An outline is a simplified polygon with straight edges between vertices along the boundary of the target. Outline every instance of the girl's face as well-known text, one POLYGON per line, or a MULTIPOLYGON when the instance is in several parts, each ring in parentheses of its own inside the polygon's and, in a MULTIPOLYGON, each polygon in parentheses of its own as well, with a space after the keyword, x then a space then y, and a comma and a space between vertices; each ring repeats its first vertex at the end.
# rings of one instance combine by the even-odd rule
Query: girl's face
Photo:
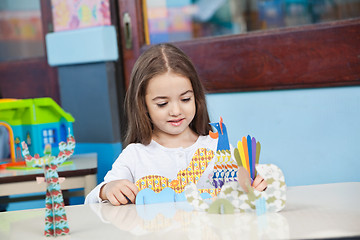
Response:
POLYGON ((191 132, 189 125, 192 121, 196 113, 195 98, 192 86, 190 81, 188 78, 169 72, 153 77, 149 82, 146 91, 145 99, 147 108, 154 128, 153 131, 153 135, 164 138, 178 136, 182 134, 187 134, 191 132))

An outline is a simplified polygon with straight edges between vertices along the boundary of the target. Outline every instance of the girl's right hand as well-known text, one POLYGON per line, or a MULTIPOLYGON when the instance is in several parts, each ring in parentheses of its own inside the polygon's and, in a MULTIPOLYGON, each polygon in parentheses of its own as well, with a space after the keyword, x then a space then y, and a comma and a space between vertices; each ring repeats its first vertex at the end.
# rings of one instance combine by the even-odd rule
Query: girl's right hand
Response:
POLYGON ((126 204, 130 201, 135 204, 135 199, 137 194, 139 190, 135 184, 126 179, 121 179, 123 180, 116 180, 108 183, 103 186, 102 187, 100 191, 100 197, 102 200, 106 200, 110 201, 110 203, 116 206, 124 204, 126 204))
POLYGON ((267 183, 264 178, 263 178, 259 175, 256 176, 253 182, 253 184, 251 184, 251 179, 248 172, 245 168, 241 166, 241 167, 238 168, 238 182, 242 188, 247 194, 248 192, 248 186, 250 186, 260 192, 266 190, 268 184, 267 183))

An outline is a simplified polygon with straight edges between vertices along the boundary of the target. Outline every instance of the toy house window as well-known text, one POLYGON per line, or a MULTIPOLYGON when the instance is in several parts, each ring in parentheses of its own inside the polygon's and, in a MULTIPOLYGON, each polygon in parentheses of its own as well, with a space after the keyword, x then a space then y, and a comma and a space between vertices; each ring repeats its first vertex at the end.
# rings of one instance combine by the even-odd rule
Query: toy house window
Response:
POLYGON ((43 144, 45 145, 47 144, 56 145, 56 130, 54 129, 45 129, 42 131, 43 139, 43 144))

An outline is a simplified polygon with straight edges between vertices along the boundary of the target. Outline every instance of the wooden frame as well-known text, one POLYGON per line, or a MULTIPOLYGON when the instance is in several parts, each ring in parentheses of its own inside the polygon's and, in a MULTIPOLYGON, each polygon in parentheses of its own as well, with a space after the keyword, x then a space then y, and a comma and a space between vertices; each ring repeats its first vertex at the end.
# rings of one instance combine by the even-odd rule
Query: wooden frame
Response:
MULTIPOLYGON (((18 98, 20 99, 25 98, 48 97, 52 98, 58 103, 60 103, 60 96, 59 91, 57 69, 49 66, 47 62, 46 49, 45 50, 45 56, 43 57, 15 61, 3 62, 0 63, 0 92, 3 98, 18 98)), ((45 44, 45 35, 52 30, 52 22, 51 1, 45 0, 40 0, 41 6, 41 11, 43 30, 43 39, 45 44)))
MULTIPOLYGON (((308 88, 342 86, 360 85, 360 18, 282 29, 219 37, 206 38, 174 43, 187 53, 193 61, 208 92, 234 92, 282 89, 308 88)), ((121 25, 120 34, 124 32, 124 23, 122 17, 126 13, 130 14, 133 43, 131 49, 123 48, 123 57, 125 85, 128 86, 131 70, 137 57, 146 49, 144 33, 141 0, 119 0, 119 13, 121 25)), ((125 47, 125 41, 123 36, 121 45, 125 47)))

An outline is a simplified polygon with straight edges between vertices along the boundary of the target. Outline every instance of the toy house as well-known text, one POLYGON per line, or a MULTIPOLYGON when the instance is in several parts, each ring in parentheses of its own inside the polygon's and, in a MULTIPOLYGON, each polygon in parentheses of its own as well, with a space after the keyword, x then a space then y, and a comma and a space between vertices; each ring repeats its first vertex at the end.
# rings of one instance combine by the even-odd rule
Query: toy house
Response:
POLYGON ((53 150, 52 155, 57 155, 59 141, 65 141, 69 131, 72 133, 72 123, 75 121, 71 114, 65 112, 55 101, 50 98, 37 98, 35 99, 0 99, 0 126, 4 126, 9 131, 9 138, 11 158, 13 162, 24 161, 21 152, 21 142, 25 141, 29 148, 30 153, 33 155, 38 152, 41 157, 46 145, 51 144, 53 150))

